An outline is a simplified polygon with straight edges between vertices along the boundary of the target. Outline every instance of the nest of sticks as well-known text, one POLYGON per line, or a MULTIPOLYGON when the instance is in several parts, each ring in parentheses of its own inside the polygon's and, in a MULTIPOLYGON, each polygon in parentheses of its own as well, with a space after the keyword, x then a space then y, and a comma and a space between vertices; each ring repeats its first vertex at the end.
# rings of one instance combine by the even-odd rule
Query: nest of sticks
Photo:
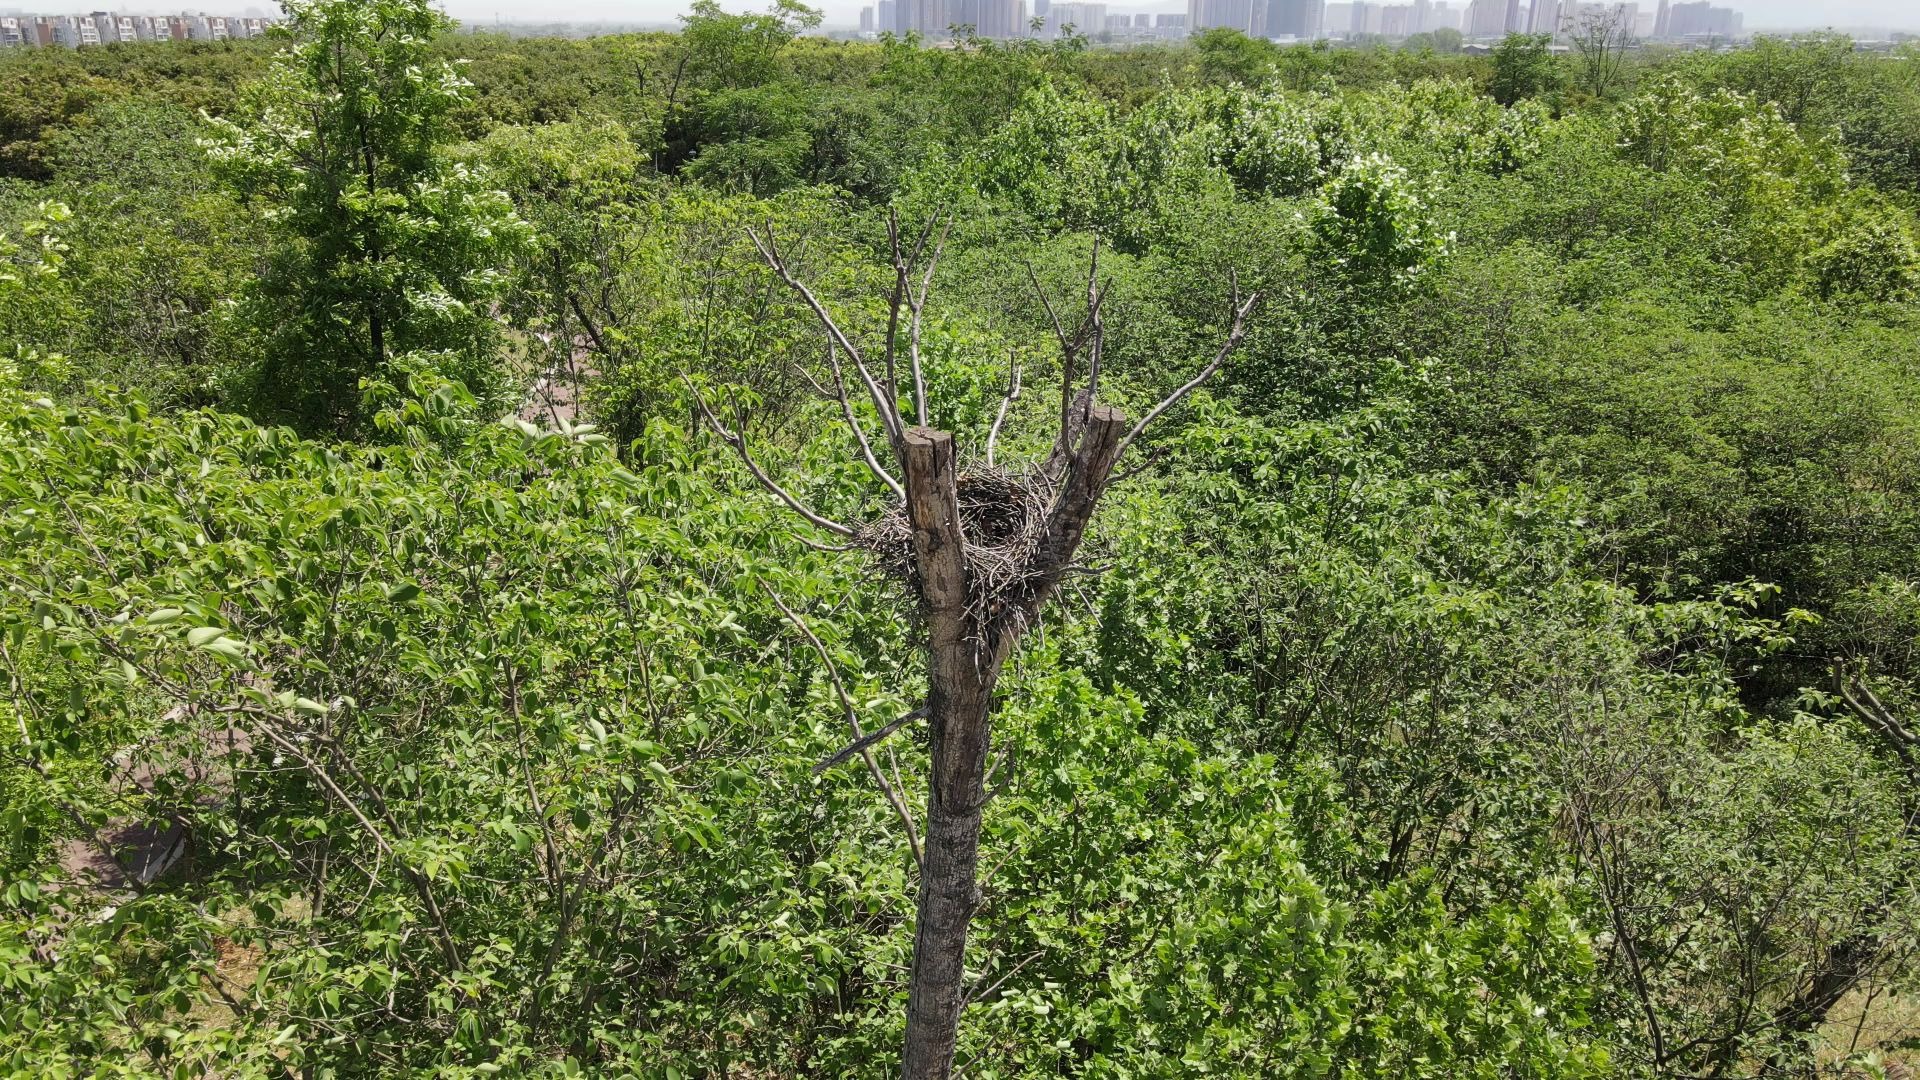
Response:
MULTIPOLYGON (((1035 555, 1044 538, 1056 484, 1038 468, 1010 469, 982 464, 963 466, 956 475, 957 504, 969 562, 968 605, 973 624, 980 626, 1007 603, 1026 599, 1039 583, 1035 555)), ((860 528, 852 543, 869 554, 889 576, 914 585, 913 529, 904 502, 895 502, 884 514, 860 528)))

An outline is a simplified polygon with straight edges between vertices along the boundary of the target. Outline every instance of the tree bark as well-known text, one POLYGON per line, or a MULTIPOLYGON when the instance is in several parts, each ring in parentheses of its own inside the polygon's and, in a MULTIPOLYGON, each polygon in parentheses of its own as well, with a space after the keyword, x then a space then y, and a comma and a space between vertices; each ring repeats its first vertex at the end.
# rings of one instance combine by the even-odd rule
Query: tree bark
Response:
POLYGON ((977 852, 984 797, 984 766, 989 748, 988 710, 991 676, 981 671, 979 653, 968 632, 968 587, 964 540, 959 517, 953 439, 947 434, 916 426, 904 437, 905 481, 924 616, 928 624, 930 770, 924 865, 921 879, 903 1069, 906 1080, 944 1080, 950 1073, 964 998, 964 953, 970 919, 978 903, 977 852))
MULTIPOLYGON (((923 425, 929 410, 919 348, 923 311, 947 233, 944 226, 928 260, 921 261, 934 224, 930 221, 908 253, 892 214, 887 226, 895 275, 886 331, 883 368, 869 363, 817 297, 790 272, 771 229, 747 234, 775 274, 800 297, 828 332, 834 396, 872 474, 905 501, 914 548, 910 575, 926 623, 928 695, 924 710, 930 734, 929 790, 902 1072, 906 1080, 946 1080, 952 1073, 959 1021, 967 1001, 964 956, 970 921, 981 902, 977 866, 994 689, 1005 663, 1069 572, 1117 461, 1147 426, 1214 375, 1242 341, 1259 293, 1242 299, 1235 282, 1232 329, 1211 363, 1148 411, 1130 431, 1121 412, 1096 404, 1103 335, 1097 242, 1089 271, 1086 322, 1070 335, 1041 290, 1062 354, 1060 430, 1040 472, 1056 487, 1043 531, 1015 583, 998 596, 974 596, 965 528, 959 510, 953 436, 924 426, 905 429, 898 395, 899 334, 905 306, 915 419, 923 425), (833 344, 849 359, 878 415, 901 472, 901 482, 880 465, 860 427, 833 344), (1083 349, 1087 359, 1084 385, 1075 374, 1083 349)), ((720 424, 689 379, 688 387, 709 425, 729 444, 763 487, 816 526, 852 539, 857 531, 816 515, 770 478, 748 453, 742 436, 720 424)), ((989 465, 1007 407, 1019 394, 1018 367, 986 442, 989 465)), ((824 768, 865 747, 856 724, 854 745, 823 764, 824 768)))
POLYGON ((992 620, 970 618, 966 549, 958 508, 952 436, 922 427, 910 428, 903 441, 907 496, 923 610, 928 623, 930 763, 929 799, 902 1076, 907 1080, 946 1080, 951 1072, 961 1014, 966 1004, 964 953, 970 921, 980 901, 977 873, 978 845, 985 801, 984 772, 990 752, 990 704, 999 671, 1073 560, 1109 476, 1125 424, 1118 410, 1090 405, 1084 409, 1078 444, 1069 457, 1067 479, 1034 564, 1040 583, 1025 603, 992 620))

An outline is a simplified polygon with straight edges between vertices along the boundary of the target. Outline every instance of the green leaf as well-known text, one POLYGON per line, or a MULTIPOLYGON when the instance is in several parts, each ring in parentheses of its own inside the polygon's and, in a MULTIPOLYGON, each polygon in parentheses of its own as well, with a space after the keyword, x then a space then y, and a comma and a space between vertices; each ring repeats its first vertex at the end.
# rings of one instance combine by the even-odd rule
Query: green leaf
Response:
POLYGON ((224 636, 226 632, 223 628, 202 626, 191 629, 187 635, 188 643, 194 646, 202 647, 224 636))
POLYGON ((205 650, 232 662, 243 662, 247 657, 246 649, 243 644, 230 638, 220 638, 201 646, 205 650))

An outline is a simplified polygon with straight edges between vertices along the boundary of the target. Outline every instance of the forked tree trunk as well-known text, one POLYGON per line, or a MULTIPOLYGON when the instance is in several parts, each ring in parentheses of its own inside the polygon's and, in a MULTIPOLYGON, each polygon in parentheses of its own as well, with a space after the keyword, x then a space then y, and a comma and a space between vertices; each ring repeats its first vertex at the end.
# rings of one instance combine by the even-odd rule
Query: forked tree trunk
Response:
POLYGON ((929 796, 903 1068, 904 1078, 945 1078, 950 1072, 964 996, 964 953, 970 919, 978 901, 977 854, 984 799, 984 768, 989 747, 987 682, 979 668, 981 658, 968 637, 968 589, 964 538, 959 521, 954 445, 950 434, 916 427, 904 439, 906 483, 920 587, 928 629, 930 765, 929 796))
POLYGON ((1066 478, 1031 568, 1038 586, 1030 595, 996 602, 997 616, 971 611, 966 542, 959 515, 953 441, 951 435, 922 427, 908 430, 903 441, 907 497, 921 597, 928 626, 930 764, 929 797, 902 1074, 905 1080, 944 1080, 951 1074, 961 1014, 966 1004, 965 949, 970 921, 981 900, 976 859, 986 795, 985 770, 990 750, 990 705, 1000 669, 1074 559, 1120 447, 1124 418, 1112 408, 1088 407, 1078 444, 1066 458, 1066 478))
MULTIPOLYGON (((1156 405, 1129 431, 1120 412, 1097 404, 1103 335, 1097 242, 1089 269, 1086 321, 1070 334, 1043 292, 1040 296, 1062 350, 1059 434, 1040 471, 1053 494, 1040 537, 1002 595, 983 595, 973 587, 968 542, 960 513, 954 439, 945 432, 904 425, 897 374, 905 361, 916 420, 929 415, 920 349, 922 317, 946 235, 944 227, 928 253, 933 222, 911 244, 903 244, 897 218, 888 218, 895 278, 883 362, 870 362, 811 290, 791 273, 772 234, 748 233, 773 272, 802 299, 827 330, 832 396, 873 477, 905 500, 912 541, 912 575, 926 624, 928 696, 923 710, 930 732, 929 792, 924 845, 917 849, 921 875, 902 1073, 906 1080, 944 1080, 951 1075, 961 1014, 966 1004, 965 950, 970 922, 981 901, 977 865, 995 684, 1009 656, 1068 573, 1117 460, 1148 425, 1213 376, 1242 341, 1259 294, 1241 298, 1235 281, 1231 330, 1210 363, 1156 405), (878 460, 853 408, 856 395, 872 406, 902 474, 897 480, 878 460)), ((766 490, 811 524, 853 542, 861 532, 817 513, 766 474, 753 458, 740 431, 721 422, 691 380, 685 379, 702 415, 766 490)), ((856 741, 819 767, 824 769, 859 752, 915 843, 912 815, 868 754, 872 742, 900 728, 904 718, 865 736, 837 674, 832 676, 856 741)), ((989 464, 1006 412, 1021 391, 1017 365, 985 444, 989 464)), ((811 640, 832 674, 832 660, 797 615, 780 606, 811 640)))

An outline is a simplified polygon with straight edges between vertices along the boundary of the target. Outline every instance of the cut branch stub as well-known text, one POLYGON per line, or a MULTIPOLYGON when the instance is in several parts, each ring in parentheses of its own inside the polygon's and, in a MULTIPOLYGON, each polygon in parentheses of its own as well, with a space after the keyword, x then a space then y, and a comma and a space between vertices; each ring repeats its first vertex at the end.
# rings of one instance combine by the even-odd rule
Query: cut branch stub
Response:
POLYGON ((919 590, 933 631, 935 650, 964 636, 968 593, 966 550, 959 512, 954 440, 948 433, 917 426, 904 433, 903 446, 907 503, 919 590))
POLYGON ((994 663, 1002 662, 1060 583, 1086 533, 1123 444, 1127 421, 1121 410, 1095 404, 1086 411, 1087 422, 1069 459, 1066 480, 1051 510, 1043 539, 1032 557, 1031 587, 1025 596, 1010 597, 993 628, 994 663))

